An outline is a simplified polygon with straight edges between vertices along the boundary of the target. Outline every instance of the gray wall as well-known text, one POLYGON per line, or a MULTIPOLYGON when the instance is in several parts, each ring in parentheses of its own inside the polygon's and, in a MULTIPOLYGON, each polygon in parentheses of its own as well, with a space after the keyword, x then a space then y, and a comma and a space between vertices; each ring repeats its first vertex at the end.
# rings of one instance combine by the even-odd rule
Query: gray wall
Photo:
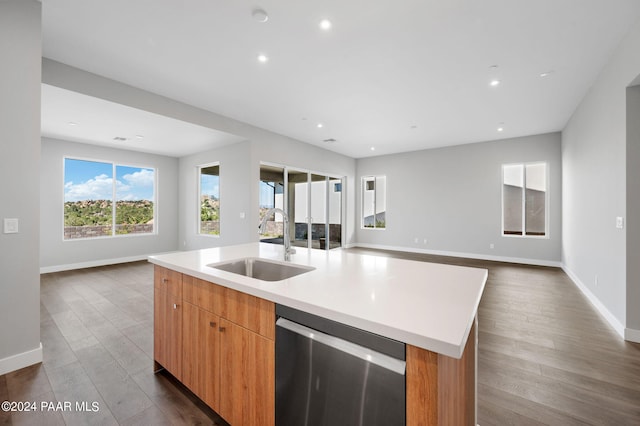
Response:
POLYGON ((347 243, 352 242, 354 235, 354 194, 348 190, 352 187, 356 160, 204 110, 115 81, 44 58, 42 79, 44 83, 191 123, 241 136, 247 140, 246 144, 236 144, 181 158, 179 168, 179 243, 176 249, 192 249, 254 241, 258 239, 257 231, 253 232, 258 222, 258 212, 259 162, 265 161, 348 177, 345 187, 347 200, 346 213, 347 243), (193 198, 197 190, 196 165, 221 161, 221 238, 200 236, 196 234, 197 198, 193 198), (245 212, 245 219, 240 218, 240 212, 245 212))
POLYGON ((176 250, 178 243, 178 162, 176 158, 102 147, 79 143, 43 138, 40 168, 40 265, 43 271, 47 271, 111 263, 122 260, 141 259, 150 254, 176 250), (157 234, 64 241, 62 237, 64 192, 63 187, 63 160, 65 156, 75 157, 83 159, 108 161, 126 165, 131 164, 156 168, 157 176, 157 234))
POLYGON ((214 247, 258 241, 259 179, 260 161, 274 163, 331 175, 338 177, 348 177, 345 184, 346 220, 346 245, 354 240, 354 219, 355 209, 353 192, 349 192, 348 188, 352 187, 355 173, 355 160, 345 156, 268 132, 264 131, 254 135, 260 139, 248 141, 185 157, 180 159, 180 248, 189 250, 200 248, 214 247), (220 225, 221 231, 219 237, 198 235, 197 166, 214 162, 220 162, 220 225), (239 217, 244 212, 244 218, 239 217))
POLYGON ((42 357, 40 346, 40 322, 38 253, 39 249, 39 179, 38 168, 40 153, 41 4, 34 0, 0 0, 0 115, 0 145, 2 149, 0 160, 0 221, 4 218, 19 218, 19 234, 0 234, 0 311, 3 319, 0 323, 0 374, 40 361, 42 357))
POLYGON ((252 240, 249 230, 255 228, 250 225, 251 198, 251 172, 250 168, 251 146, 249 142, 240 142, 217 149, 184 157, 179 160, 179 233, 180 249, 188 250, 245 243, 252 240), (220 236, 198 235, 199 219, 198 166, 215 162, 220 162, 220 236), (240 217, 240 213, 245 213, 245 219, 240 217))
POLYGON ((626 242, 627 256, 627 271, 626 318, 626 327, 636 331, 634 341, 640 341, 640 234, 640 99, 640 86, 634 86, 627 89, 627 135, 626 158, 627 186, 626 190, 627 200, 627 238, 626 242))
POLYGON ((561 256, 561 144, 559 132, 541 135, 361 159, 357 161, 358 192, 357 201, 358 214, 356 239, 361 245, 390 247, 417 251, 454 253, 483 258, 525 259, 539 264, 559 264, 561 256), (501 219, 502 163, 548 162, 549 188, 549 238, 503 237, 501 219), (385 175, 387 179, 386 230, 360 229, 360 178, 369 175, 385 175))
MULTIPOLYGON (((625 38, 573 115, 563 131, 562 142, 563 172, 563 262, 568 273, 595 297, 595 303, 600 304, 610 313, 609 319, 621 333, 625 323, 627 307, 632 301, 627 301, 626 253, 626 230, 616 228, 616 217, 625 216, 627 208, 626 203, 626 166, 627 129, 626 122, 626 88, 640 73, 640 23, 638 23, 625 38)), ((627 284, 635 288, 640 282, 627 284)), ((628 221, 636 220, 629 216, 628 221)))

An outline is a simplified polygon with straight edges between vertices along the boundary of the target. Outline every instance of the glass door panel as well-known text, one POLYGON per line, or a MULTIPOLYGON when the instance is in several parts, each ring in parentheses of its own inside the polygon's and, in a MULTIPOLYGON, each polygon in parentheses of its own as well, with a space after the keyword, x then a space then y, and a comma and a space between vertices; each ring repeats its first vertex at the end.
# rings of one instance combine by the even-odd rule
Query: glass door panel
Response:
POLYGON ((310 208, 311 214, 309 223, 311 239, 311 248, 322 249, 328 249, 327 241, 326 237, 328 233, 327 194, 327 177, 322 175, 312 174, 310 176, 311 180, 310 185, 311 192, 310 203, 310 208))
POLYGON ((327 247, 330 249, 341 247, 342 233, 342 226, 341 222, 342 216, 342 179, 338 178, 329 178, 328 198, 328 230, 327 247))
POLYGON ((309 196, 308 183, 308 173, 305 172, 287 169, 287 194, 288 200, 287 204, 290 221, 289 220, 291 245, 301 247, 309 247, 309 227, 309 219, 310 221, 308 194, 309 196))
MULTIPOLYGON (((260 181, 259 194, 260 198, 259 205, 259 218, 260 222, 270 209, 276 207, 284 210, 284 169, 281 167, 277 167, 265 165, 261 165, 260 170, 260 181)), ((265 232, 260 235, 260 241, 270 243, 279 244, 283 244, 284 228, 284 220, 280 213, 272 213, 266 224, 265 232)))

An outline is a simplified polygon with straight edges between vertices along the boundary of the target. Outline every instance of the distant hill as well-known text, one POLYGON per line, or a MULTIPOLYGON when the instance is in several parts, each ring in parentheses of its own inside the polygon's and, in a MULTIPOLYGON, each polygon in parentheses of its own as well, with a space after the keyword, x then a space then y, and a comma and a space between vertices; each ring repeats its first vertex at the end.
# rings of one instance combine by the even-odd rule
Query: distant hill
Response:
MULTIPOLYGON (((65 226, 107 225, 112 223, 112 204, 110 200, 82 200, 84 201, 65 202, 64 209, 65 226)), ((152 201, 146 200, 137 200, 133 201, 116 201, 116 224, 145 224, 153 221, 153 213, 154 205, 152 201)))

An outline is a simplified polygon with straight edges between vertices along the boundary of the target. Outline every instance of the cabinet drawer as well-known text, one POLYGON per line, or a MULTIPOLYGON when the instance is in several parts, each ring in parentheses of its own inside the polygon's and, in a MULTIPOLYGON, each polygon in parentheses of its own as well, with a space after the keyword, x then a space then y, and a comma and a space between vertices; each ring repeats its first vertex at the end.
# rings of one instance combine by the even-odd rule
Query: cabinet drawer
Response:
POLYGON ((179 299, 182 299, 182 274, 178 272, 169 269, 154 265, 154 287, 156 290, 161 289, 165 290, 171 295, 179 299))
POLYGON ((220 287, 224 294, 221 300, 221 311, 220 316, 229 320, 245 328, 255 332, 271 340, 275 340, 275 303, 228 288, 220 287))
POLYGON ((218 285, 187 275, 183 275, 183 300, 201 308, 216 315, 220 315, 222 308, 222 299, 224 296, 224 289, 218 285))

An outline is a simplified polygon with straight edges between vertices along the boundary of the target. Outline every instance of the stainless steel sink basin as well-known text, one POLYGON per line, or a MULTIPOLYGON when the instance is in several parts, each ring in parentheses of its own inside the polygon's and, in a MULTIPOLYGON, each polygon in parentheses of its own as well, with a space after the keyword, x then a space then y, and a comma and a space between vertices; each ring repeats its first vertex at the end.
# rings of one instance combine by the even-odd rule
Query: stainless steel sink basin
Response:
POLYGON ((313 267, 284 263, 257 258, 243 258, 237 260, 212 264, 206 265, 208 266, 217 269, 261 280, 266 281, 280 281, 289 278, 314 270, 313 267))

